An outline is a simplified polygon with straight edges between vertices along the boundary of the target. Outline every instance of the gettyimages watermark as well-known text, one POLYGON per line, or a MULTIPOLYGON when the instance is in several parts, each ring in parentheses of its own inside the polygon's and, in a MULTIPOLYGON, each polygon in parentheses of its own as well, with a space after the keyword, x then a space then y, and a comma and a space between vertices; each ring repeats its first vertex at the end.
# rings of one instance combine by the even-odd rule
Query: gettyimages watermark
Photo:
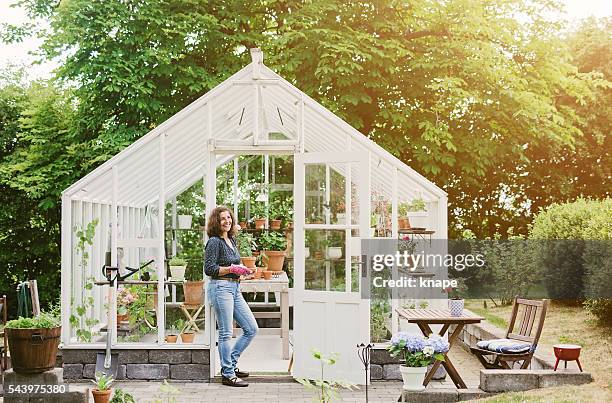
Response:
POLYGON ((395 239, 362 239, 360 266, 360 286, 362 298, 433 299, 446 299, 451 294, 456 297, 467 298, 491 298, 510 299, 516 295, 537 298, 572 299, 599 298, 612 298, 612 241, 586 240, 451 240, 407 238, 395 239))

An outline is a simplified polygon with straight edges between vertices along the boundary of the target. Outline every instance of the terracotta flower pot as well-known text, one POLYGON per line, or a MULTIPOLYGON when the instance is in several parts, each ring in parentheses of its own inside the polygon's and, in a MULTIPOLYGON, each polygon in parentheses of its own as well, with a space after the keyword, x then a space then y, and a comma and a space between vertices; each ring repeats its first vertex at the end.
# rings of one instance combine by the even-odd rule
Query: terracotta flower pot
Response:
POLYGON ((178 338, 178 335, 167 335, 165 338, 166 342, 169 343, 176 343, 178 338))
POLYGON ((410 229, 410 221, 408 217, 399 217, 398 220, 398 229, 402 230, 405 229, 410 229))
POLYGON ((270 224, 270 228, 273 230, 280 230, 281 226, 281 220, 271 220, 270 224))
POLYGON ((94 398, 94 402, 97 403, 107 403, 109 402, 112 391, 112 389, 108 389, 103 391, 99 391, 98 389, 92 389, 92 394, 94 398))
POLYGON ((195 333, 191 332, 187 332, 189 333, 181 333, 180 336, 183 343, 193 343, 195 337, 195 333))
POLYGON ((117 314, 116 316, 116 320, 118 326, 121 322, 127 322, 129 319, 129 313, 125 313, 127 314, 117 314))
POLYGON ((265 280, 271 280, 272 276, 272 272, 268 270, 264 271, 263 272, 263 276, 265 280))
POLYGON ((261 279, 263 271, 261 268, 257 268, 254 274, 254 279, 261 279))
POLYGON ((264 251, 265 258, 263 258, 267 260, 269 271, 280 271, 283 269, 284 259, 285 261, 286 251, 264 251))
POLYGON ((196 281, 194 282, 184 282, 183 286, 185 298, 185 303, 189 305, 198 305, 203 303, 203 281, 196 281))
POLYGON ((241 260, 243 264, 244 265, 248 268, 255 268, 256 257, 254 256, 250 256, 252 257, 241 257, 241 260))
POLYGON ((255 221, 255 228, 258 229, 264 229, 265 227, 265 223, 266 219, 264 218, 256 218, 255 221))

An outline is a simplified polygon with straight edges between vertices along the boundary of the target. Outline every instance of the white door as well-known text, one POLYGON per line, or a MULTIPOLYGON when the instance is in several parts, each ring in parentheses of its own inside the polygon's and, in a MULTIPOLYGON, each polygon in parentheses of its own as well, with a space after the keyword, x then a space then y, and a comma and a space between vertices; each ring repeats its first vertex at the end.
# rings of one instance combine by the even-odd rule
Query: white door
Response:
POLYGON ((338 353, 337 364, 325 368, 325 378, 363 384, 365 377, 363 366, 357 355, 357 343, 369 343, 369 300, 362 299, 359 288, 359 273, 360 237, 368 237, 369 225, 369 195, 370 183, 368 153, 305 153, 295 155, 294 166, 295 249, 294 282, 294 359, 293 376, 314 379, 322 377, 320 363, 312 357, 312 349, 317 349, 326 355, 338 353))

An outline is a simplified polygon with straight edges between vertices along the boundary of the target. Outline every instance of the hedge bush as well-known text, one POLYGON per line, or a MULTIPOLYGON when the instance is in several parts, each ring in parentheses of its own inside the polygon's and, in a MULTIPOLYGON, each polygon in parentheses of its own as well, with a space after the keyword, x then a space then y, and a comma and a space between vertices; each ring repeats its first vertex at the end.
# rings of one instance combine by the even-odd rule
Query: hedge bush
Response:
POLYGON ((603 322, 612 323, 612 302, 610 292, 612 288, 612 252, 609 241, 612 237, 612 199, 608 198, 600 201, 595 200, 579 199, 574 202, 562 204, 553 204, 536 216, 530 232, 530 239, 559 240, 577 240, 572 243, 550 242, 543 245, 538 256, 547 289, 551 298, 571 298, 590 297, 585 302, 585 307, 603 322))

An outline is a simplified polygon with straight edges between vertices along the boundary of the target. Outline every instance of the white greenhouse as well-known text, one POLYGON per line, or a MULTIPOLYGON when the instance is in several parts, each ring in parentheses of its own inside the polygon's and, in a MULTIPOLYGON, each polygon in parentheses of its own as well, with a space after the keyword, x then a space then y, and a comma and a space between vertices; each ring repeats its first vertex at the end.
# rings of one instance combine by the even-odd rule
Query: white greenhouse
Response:
MULTIPOLYGON (((92 361, 69 358, 70 351, 102 351, 110 334, 111 347, 127 367, 127 377, 137 378, 137 368, 130 367, 130 361, 155 366, 159 350, 187 351, 186 365, 205 365, 206 378, 215 376, 219 368, 214 352, 216 337, 213 313, 202 295, 206 280, 203 274, 204 217, 220 203, 228 206, 257 245, 260 237, 273 231, 285 235, 287 256, 283 273, 275 272, 272 280, 255 280, 253 288, 244 283, 254 310, 260 306, 265 312, 258 316, 271 323, 280 318, 281 325, 278 334, 262 325, 257 336, 291 343, 292 375, 306 377, 317 373, 317 363, 309 357, 312 348, 340 353, 343 358, 333 369, 335 376, 359 383, 363 377, 363 368, 355 352, 355 345, 370 340, 370 303, 359 294, 358 268, 361 238, 375 237, 397 239, 402 216, 409 215, 413 227, 422 227, 431 238, 447 239, 447 198, 446 193, 264 65, 262 51, 253 48, 251 63, 65 190, 62 196, 62 345, 65 365, 79 365, 84 375, 92 361), (151 260, 151 264, 110 287, 102 267, 117 267, 121 276, 151 260), (185 275, 167 271, 174 256, 188 261, 185 275), (185 279, 195 281, 200 294, 195 302, 186 300, 185 279), (188 328, 196 334, 193 341, 174 342, 171 333, 186 333, 188 328), (273 229, 272 219, 283 218, 285 229, 273 229), (264 217, 265 222, 252 229, 254 218, 264 217), (208 353, 207 358, 196 360, 195 351, 208 353), (292 307, 291 330, 289 322, 286 305, 292 307), (271 285, 284 283, 283 289, 271 285), (330 250, 339 247, 336 256, 330 250)), ((389 331, 397 330, 396 301, 390 301, 389 331)), ((289 358, 287 348, 277 348, 286 368, 289 358)), ((169 378, 180 373, 170 365, 169 378)))

